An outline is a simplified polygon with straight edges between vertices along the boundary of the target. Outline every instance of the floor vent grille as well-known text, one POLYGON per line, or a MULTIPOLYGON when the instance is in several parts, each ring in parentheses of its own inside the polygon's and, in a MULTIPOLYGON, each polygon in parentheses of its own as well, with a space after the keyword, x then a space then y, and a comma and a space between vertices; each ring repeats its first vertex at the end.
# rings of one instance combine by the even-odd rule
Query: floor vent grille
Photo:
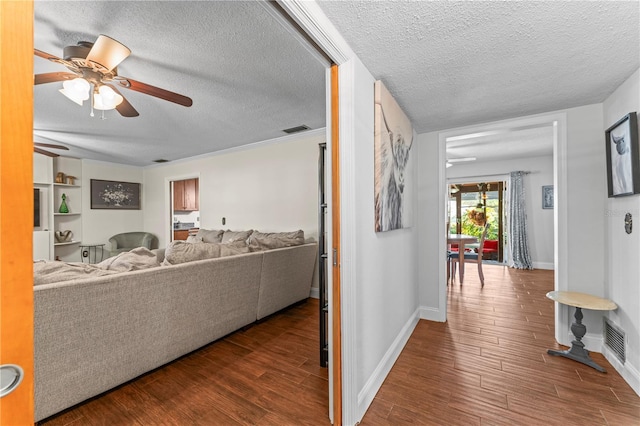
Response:
POLYGON ((626 359, 625 342, 625 335, 624 331, 611 322, 606 318, 604 318, 605 322, 605 343, 612 351, 620 361, 624 364, 626 359))

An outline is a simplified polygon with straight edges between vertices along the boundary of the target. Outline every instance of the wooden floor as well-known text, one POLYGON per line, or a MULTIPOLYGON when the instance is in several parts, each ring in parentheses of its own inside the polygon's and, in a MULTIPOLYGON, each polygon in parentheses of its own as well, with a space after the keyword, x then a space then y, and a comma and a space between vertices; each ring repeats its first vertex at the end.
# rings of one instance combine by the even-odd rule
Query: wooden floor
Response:
POLYGON ((604 374, 574 361, 547 355, 546 348, 559 348, 554 339, 554 304, 544 296, 553 289, 553 272, 543 270, 525 271, 490 265, 483 267, 486 285, 481 289, 475 265, 467 265, 464 286, 456 282, 448 288, 448 322, 437 323, 421 320, 362 421, 361 425, 401 425, 405 424, 438 425, 640 425, 640 399, 601 354, 592 353, 592 358, 609 372, 604 374))
MULTIPOLYGON (((547 356, 546 348, 557 348, 553 335, 553 303, 543 296, 554 287, 551 271, 520 271, 498 266, 485 266, 485 287, 481 290, 474 266, 468 266, 464 286, 451 285, 448 294, 449 318, 447 323, 420 322, 362 421, 361 425, 542 425, 640 425, 640 399, 601 355, 592 353, 592 357, 609 371, 605 375, 571 360, 547 356)), ((43 422, 49 425, 327 425, 327 370, 319 367, 317 345, 317 300, 310 300, 250 328, 239 332, 88 402, 43 422)))

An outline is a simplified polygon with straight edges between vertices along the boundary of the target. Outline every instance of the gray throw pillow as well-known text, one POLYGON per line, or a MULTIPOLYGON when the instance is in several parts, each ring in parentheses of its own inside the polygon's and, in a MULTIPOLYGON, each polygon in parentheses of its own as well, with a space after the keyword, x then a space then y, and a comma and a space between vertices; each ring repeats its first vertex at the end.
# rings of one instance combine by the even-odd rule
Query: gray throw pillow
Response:
POLYGON ((222 239, 221 243, 229 243, 233 242, 240 241, 246 242, 250 235, 252 234, 253 230, 243 231, 235 231, 225 230, 222 239))
POLYGON ((220 244, 216 243, 202 243, 196 244, 188 243, 185 241, 174 241, 168 245, 165 251, 165 260, 163 264, 170 264, 174 265, 192 261, 214 258, 220 257, 220 244))
POLYGON ((304 244, 304 233, 301 229, 300 231, 273 233, 263 233, 255 231, 252 234, 249 239, 249 246, 251 251, 269 250, 279 248, 295 246, 304 244))
POLYGON ((200 229, 196 235, 196 236, 201 238, 203 242, 208 243, 218 243, 222 242, 222 239, 224 232, 223 230, 214 230, 200 229))

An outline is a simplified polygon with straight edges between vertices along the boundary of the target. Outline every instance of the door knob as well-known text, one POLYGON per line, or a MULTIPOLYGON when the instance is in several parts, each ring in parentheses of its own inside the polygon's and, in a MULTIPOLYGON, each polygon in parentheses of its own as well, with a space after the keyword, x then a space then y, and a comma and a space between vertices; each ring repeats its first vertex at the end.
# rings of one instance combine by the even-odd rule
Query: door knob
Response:
POLYGON ((24 376, 24 371, 20 366, 12 364, 4 364, 0 366, 0 398, 6 396, 18 387, 22 380, 24 376))

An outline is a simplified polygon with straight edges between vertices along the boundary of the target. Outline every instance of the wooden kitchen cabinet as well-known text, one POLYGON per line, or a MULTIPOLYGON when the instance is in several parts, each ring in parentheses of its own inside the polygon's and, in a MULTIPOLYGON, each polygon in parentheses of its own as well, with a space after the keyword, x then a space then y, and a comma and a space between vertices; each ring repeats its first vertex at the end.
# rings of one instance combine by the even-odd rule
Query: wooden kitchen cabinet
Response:
POLYGON ((188 230, 174 230, 174 241, 179 240, 185 240, 188 238, 189 232, 188 230))
POLYGON ((174 195, 174 211, 194 211, 199 210, 199 183, 197 178, 178 181, 173 181, 174 189, 173 191, 174 195))

